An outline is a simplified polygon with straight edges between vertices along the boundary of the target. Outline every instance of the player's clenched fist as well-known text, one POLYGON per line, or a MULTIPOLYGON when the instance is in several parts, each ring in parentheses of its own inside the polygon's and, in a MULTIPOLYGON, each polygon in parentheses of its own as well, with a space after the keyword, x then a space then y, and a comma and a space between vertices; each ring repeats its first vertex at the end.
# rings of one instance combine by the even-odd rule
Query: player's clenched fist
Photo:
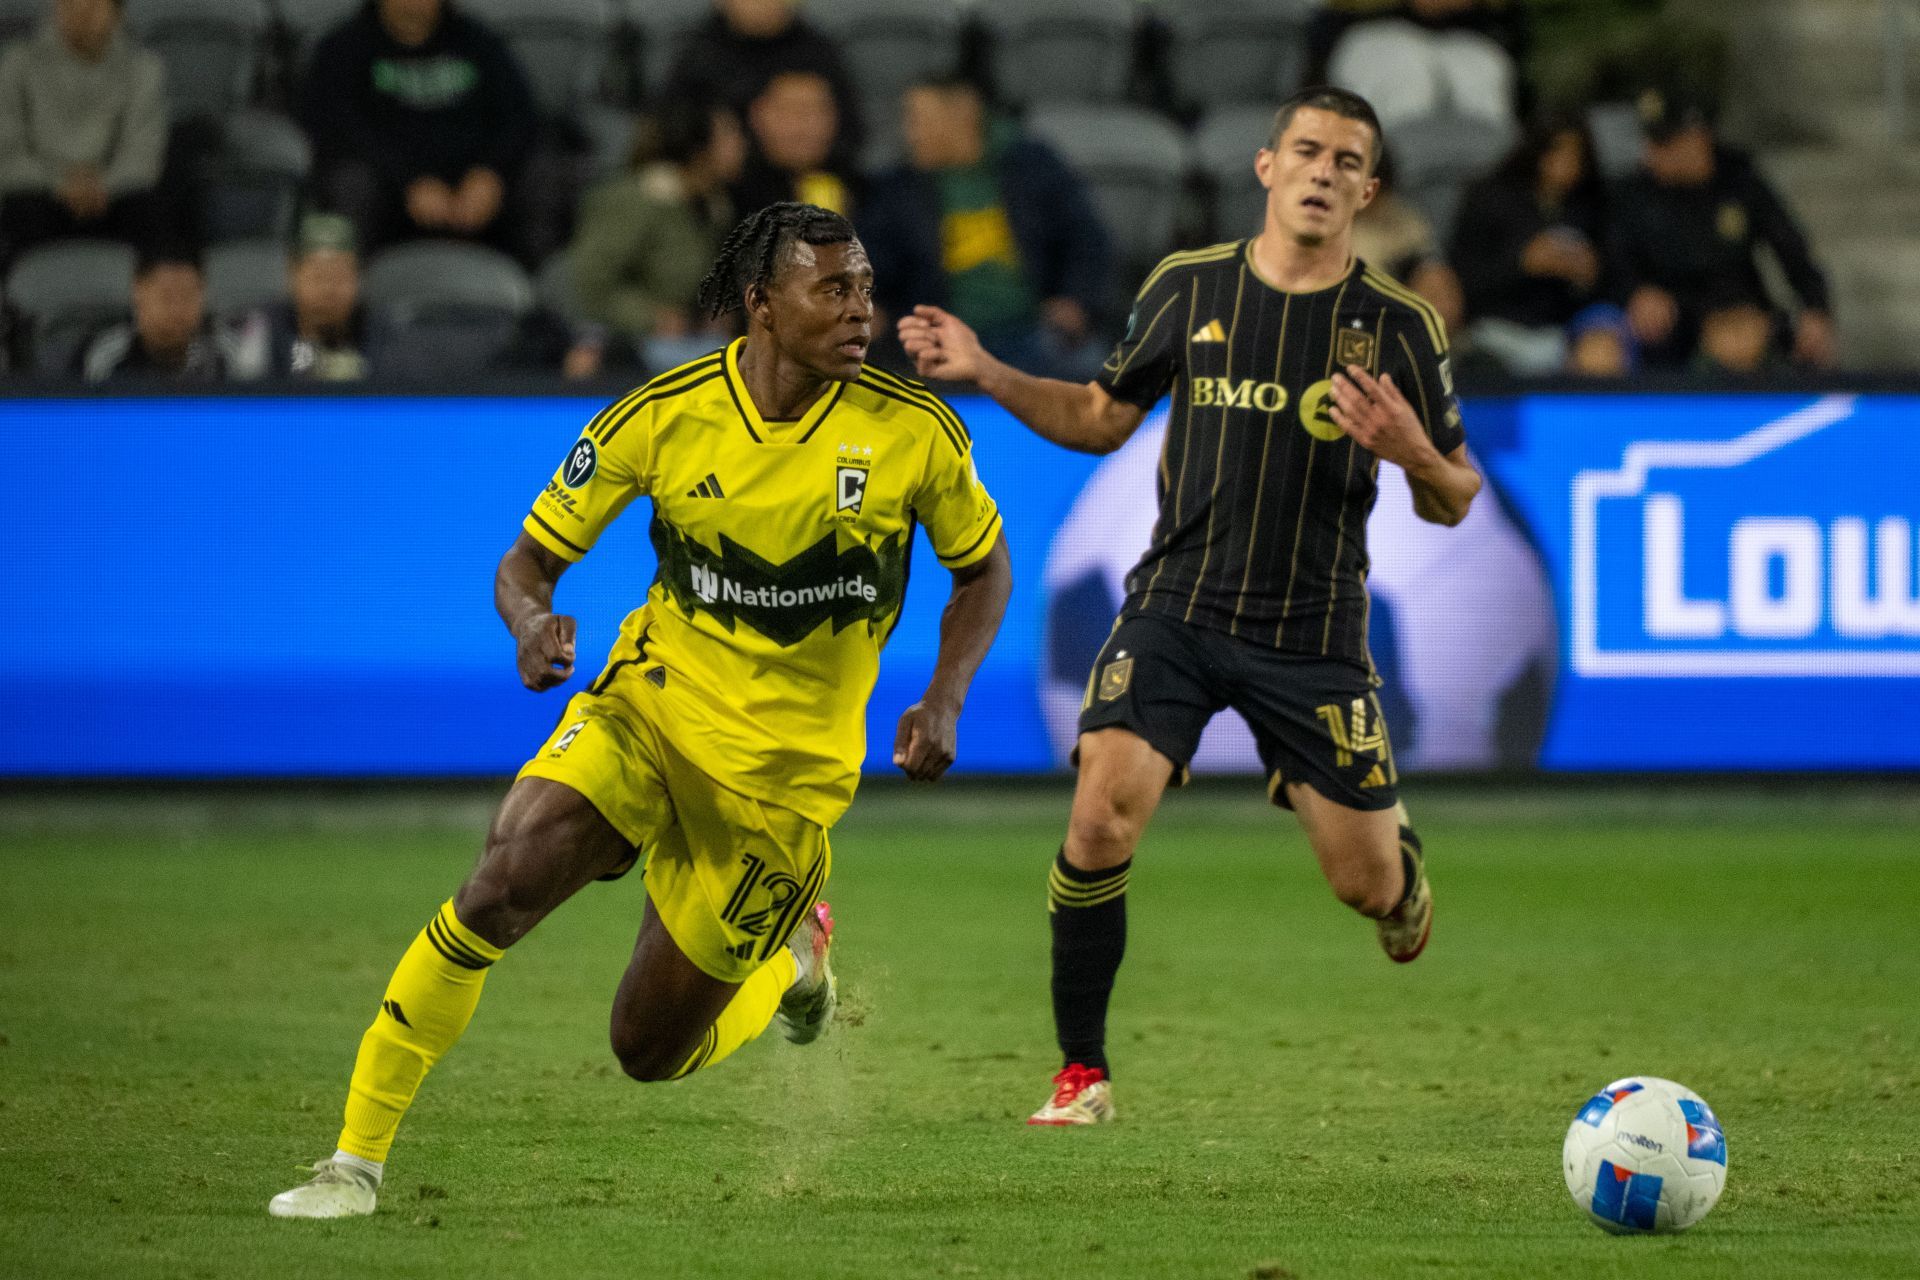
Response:
POLYGON ((894 763, 914 781, 935 781, 943 775, 956 759, 958 709, 919 701, 909 707, 901 717, 897 730, 894 763))
POLYGON ((573 617, 548 613, 530 615, 515 629, 518 673, 526 687, 535 691, 543 691, 561 684, 572 675, 575 658, 576 621, 573 617))
POLYGON ((978 336, 964 322, 938 307, 921 305, 897 322, 897 332, 903 348, 914 361, 919 376, 944 381, 968 382, 977 378, 982 349, 978 336))

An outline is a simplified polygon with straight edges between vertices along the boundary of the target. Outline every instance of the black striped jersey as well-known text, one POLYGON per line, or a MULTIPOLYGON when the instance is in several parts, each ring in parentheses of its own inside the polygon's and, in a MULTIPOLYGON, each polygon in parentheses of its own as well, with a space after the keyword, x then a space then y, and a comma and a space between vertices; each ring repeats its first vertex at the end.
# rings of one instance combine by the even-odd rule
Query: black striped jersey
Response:
POLYGON ((865 713, 883 646, 902 608, 914 530, 923 526, 942 565, 960 569, 988 555, 1001 525, 998 510, 973 469, 970 433, 948 406, 918 382, 869 368, 853 383, 833 383, 797 422, 763 420, 739 373, 741 341, 658 377, 596 415, 572 447, 523 524, 528 534, 559 557, 577 561, 633 498, 649 497, 657 568, 645 601, 623 624, 616 661, 641 661, 672 721, 676 745, 701 770, 733 789, 832 825, 852 799, 865 749, 865 713))
POLYGON ((1290 293, 1265 282, 1253 263, 1248 240, 1168 256, 1139 290, 1126 332, 1096 380, 1113 397, 1147 410, 1171 389, 1170 416, 1158 472, 1159 514, 1149 548, 1128 577, 1124 613, 1171 617, 1286 651, 1351 660, 1369 667, 1366 524, 1376 497, 1379 459, 1345 436, 1328 414, 1333 373, 1351 363, 1393 378, 1444 455, 1464 442, 1442 323, 1432 308, 1406 288, 1358 259, 1339 282, 1319 291, 1290 293))

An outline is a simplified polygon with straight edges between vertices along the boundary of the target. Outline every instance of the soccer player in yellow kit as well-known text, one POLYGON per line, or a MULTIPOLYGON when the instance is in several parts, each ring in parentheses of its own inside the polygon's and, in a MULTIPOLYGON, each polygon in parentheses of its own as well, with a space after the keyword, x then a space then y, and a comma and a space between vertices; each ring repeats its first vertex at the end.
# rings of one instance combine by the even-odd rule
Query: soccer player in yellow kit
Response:
POLYGON ((495 604, 515 639, 520 678, 536 691, 562 683, 574 668, 575 621, 552 611, 556 582, 636 496, 650 497, 658 570, 643 606, 628 617, 600 677, 570 701, 553 734, 521 771, 494 819, 480 863, 407 950, 359 1047, 336 1155, 315 1165, 315 1178, 272 1199, 273 1216, 315 1218, 372 1213, 393 1135, 425 1074, 467 1027, 491 965, 553 909, 593 880, 615 878, 646 858, 644 922, 612 1007, 611 1046, 627 1074, 640 1081, 676 1080, 717 1063, 779 1018, 790 1041, 811 1042, 830 1024, 837 993, 827 959, 832 920, 818 896, 832 865, 827 831, 851 803, 864 753, 864 714, 883 646, 902 606, 912 534, 921 525, 954 581, 928 690, 900 719, 893 759, 912 779, 935 780, 953 761, 961 702, 1002 618, 1012 579, 998 510, 972 468, 970 435, 955 413, 919 383, 864 367, 872 317, 872 268, 848 221, 813 205, 770 205, 733 229, 701 291, 711 314, 745 306, 748 336, 649 382, 593 418, 541 495, 496 574, 495 604))

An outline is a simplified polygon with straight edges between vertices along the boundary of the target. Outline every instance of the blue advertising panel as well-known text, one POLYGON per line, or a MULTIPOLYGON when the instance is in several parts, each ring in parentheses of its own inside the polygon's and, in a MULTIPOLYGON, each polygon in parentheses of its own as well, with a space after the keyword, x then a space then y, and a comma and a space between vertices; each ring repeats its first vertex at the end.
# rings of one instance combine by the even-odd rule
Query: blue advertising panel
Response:
POLYGON ((1706 397, 1533 397, 1511 406, 1511 431, 1495 431, 1479 451, 1501 492, 1521 515, 1555 582, 1564 665, 1539 763, 1557 769, 1913 768, 1920 765, 1920 565, 1920 397, 1756 394, 1706 397))
MULTIPOLYGON (((629 512, 559 587, 558 605, 580 619, 580 668, 568 687, 538 696, 522 689, 491 601, 492 571, 524 512, 598 402, 565 398, 195 398, 0 400, 0 469, 12 499, 0 520, 16 553, 15 610, 0 647, 16 676, 0 717, 0 776, 441 775, 510 772, 549 730, 568 693, 593 677, 623 615, 641 601, 654 568, 643 507, 629 512)), ((1409 769, 1643 770, 1920 768, 1920 397, 1739 395, 1536 396, 1468 403, 1471 448, 1493 485, 1459 529, 1419 523, 1399 472, 1386 466, 1370 523, 1373 649, 1400 761, 1409 769)), ((1017 587, 1001 637, 978 678, 961 727, 961 769, 1019 773, 1063 766, 1088 667, 1153 522, 1159 419, 1108 459, 1083 458, 1040 441, 987 401, 956 402, 975 432, 978 469, 1004 510, 1017 587)), ((869 772, 888 772, 896 716, 917 697, 932 668, 949 577, 923 548, 869 709, 869 772)), ((1222 771, 1258 767, 1245 727, 1228 714, 1209 732, 1195 766, 1222 771)))

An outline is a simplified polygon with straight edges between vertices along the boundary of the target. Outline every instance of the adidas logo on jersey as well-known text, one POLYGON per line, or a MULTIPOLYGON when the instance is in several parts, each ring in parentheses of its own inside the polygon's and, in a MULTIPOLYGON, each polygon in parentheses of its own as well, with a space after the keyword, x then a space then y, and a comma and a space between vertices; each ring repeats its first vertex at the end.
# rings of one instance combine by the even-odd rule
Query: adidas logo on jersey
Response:
POLYGON ((1224 327, 1218 319, 1213 319, 1192 334, 1190 341, 1194 343, 1214 343, 1226 341, 1227 336, 1224 327))
POLYGON ((719 481, 714 474, 710 474, 694 488, 688 491, 687 497, 712 498, 724 498, 725 496, 719 481))

